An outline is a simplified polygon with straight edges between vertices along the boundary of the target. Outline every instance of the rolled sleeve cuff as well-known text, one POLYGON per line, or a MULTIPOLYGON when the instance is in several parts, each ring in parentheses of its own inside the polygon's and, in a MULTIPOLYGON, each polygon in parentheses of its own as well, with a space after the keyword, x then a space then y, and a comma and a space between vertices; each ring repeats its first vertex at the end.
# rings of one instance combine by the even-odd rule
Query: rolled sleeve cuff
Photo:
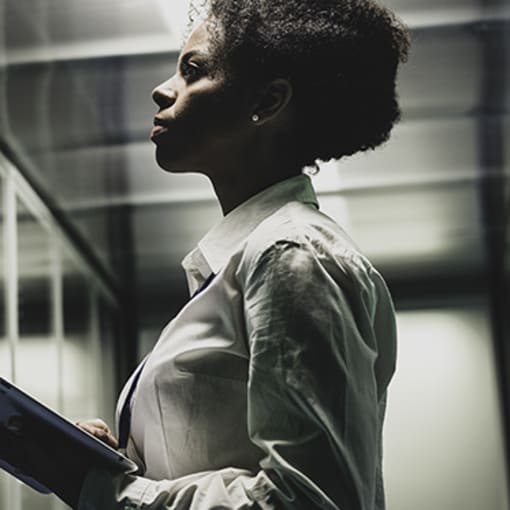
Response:
POLYGON ((81 489, 78 507, 78 510, 136 510, 141 509, 144 501, 144 497, 147 493, 151 484, 150 480, 134 476, 122 474, 116 475, 104 470, 93 469, 88 472, 81 489))

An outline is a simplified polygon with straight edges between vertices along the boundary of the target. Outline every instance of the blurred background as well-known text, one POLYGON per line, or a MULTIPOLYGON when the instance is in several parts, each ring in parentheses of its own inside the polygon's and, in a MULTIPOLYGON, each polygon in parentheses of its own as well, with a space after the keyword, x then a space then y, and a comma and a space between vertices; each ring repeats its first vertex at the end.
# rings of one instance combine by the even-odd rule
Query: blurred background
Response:
MULTIPOLYGON (((186 0, 0 0, 0 373, 72 419, 100 416, 112 424, 116 395, 134 365, 154 345, 160 331, 188 298, 181 259, 221 216, 208 180, 198 175, 167 175, 154 163, 154 149, 148 138, 155 109, 150 97, 151 89, 173 73, 187 18, 186 0)), ((387 279, 397 307, 400 336, 398 371, 391 385, 385 439, 387 510, 508 510, 508 478, 510 407, 509 219, 510 131, 510 9, 508 0, 385 0, 412 29, 412 56, 400 75, 399 87, 404 116, 388 144, 376 151, 325 165, 314 179, 322 209, 344 226, 387 279)), ((0 509, 52 510, 65 508, 56 498, 36 494, 0 472, 0 509)))

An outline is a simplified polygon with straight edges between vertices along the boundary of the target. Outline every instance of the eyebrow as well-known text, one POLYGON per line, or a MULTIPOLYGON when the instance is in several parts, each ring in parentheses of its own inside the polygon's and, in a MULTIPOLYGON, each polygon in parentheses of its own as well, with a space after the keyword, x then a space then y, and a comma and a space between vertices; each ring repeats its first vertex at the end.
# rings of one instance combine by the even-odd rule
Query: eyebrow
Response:
POLYGON ((181 55, 180 58, 181 61, 189 60, 191 58, 195 56, 200 56, 204 57, 208 55, 205 52, 198 50, 193 49, 181 55))

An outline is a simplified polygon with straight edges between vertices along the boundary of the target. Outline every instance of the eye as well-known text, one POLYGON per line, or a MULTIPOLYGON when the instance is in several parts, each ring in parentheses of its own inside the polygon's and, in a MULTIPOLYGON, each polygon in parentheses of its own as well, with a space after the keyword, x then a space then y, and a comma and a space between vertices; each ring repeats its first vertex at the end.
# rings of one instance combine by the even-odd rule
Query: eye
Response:
POLYGON ((203 74, 203 70, 201 66, 196 61, 189 59, 182 59, 180 67, 180 72, 183 77, 188 81, 192 81, 199 78, 203 74))

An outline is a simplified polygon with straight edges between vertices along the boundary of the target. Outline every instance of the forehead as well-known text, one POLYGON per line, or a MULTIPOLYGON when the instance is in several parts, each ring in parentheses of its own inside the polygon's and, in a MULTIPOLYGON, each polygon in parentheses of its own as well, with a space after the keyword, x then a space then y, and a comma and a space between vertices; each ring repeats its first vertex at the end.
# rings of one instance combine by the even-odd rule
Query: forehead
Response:
POLYGON ((182 54, 192 51, 207 52, 209 48, 210 44, 210 38, 211 38, 206 22, 204 21, 199 24, 191 33, 184 46, 182 49, 182 54))

